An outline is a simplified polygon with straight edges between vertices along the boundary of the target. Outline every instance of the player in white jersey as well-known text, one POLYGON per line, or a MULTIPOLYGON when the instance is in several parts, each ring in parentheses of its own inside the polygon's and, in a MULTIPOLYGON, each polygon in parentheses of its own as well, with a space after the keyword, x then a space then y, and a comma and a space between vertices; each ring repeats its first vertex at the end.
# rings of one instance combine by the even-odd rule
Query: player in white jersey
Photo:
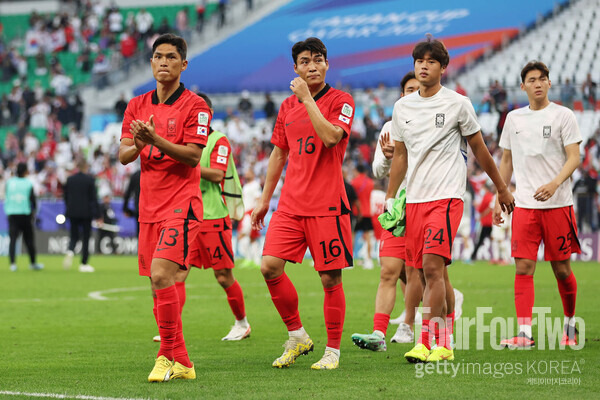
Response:
MULTIPOLYGON (((414 323, 415 311, 421 300, 423 289, 417 272, 412 268, 405 268, 405 237, 394 237, 391 232, 384 230, 380 241, 379 253, 381 266, 380 281, 375 300, 375 313, 373 319, 373 334, 362 334, 356 333, 352 335, 353 342, 359 347, 375 351, 383 351, 387 349, 385 338, 390 319, 390 315, 395 304, 398 279, 402 279, 404 285, 406 313, 405 318, 392 339, 392 342, 410 343, 415 338, 411 327, 414 323), (404 279, 400 278, 404 274, 404 279)), ((381 179, 387 176, 391 166, 394 149, 393 143, 390 139, 391 120, 383 125, 377 145, 372 166, 374 178, 381 179)), ((415 76, 413 70, 405 75, 401 82, 401 97, 414 92, 419 89, 419 83, 415 76)))
MULTIPOLYGON (((580 253, 575 216, 573 210, 572 181, 571 176, 580 163, 580 145, 582 138, 572 110, 549 101, 548 93, 551 86, 548 67, 540 61, 530 61, 521 72, 521 89, 527 93, 530 106, 511 111, 507 116, 500 140, 500 146, 504 149, 500 166, 501 175, 506 181, 510 180, 514 170, 516 183, 515 197, 517 206, 512 219, 512 255, 516 262, 515 291, 515 302, 519 331, 517 336, 501 341, 503 345, 513 348, 534 346, 531 324, 532 310, 534 303, 534 290, 533 275, 535 271, 539 244, 543 240, 545 247, 545 260, 550 262, 557 281, 565 317, 564 331, 561 345, 577 345, 577 340, 574 315, 577 291, 577 283, 570 264, 571 253, 580 253)), ((503 223, 498 205, 494 211, 494 223, 503 223)))
POLYGON ((463 211, 462 197, 466 188, 466 144, 468 143, 479 163, 495 184, 500 202, 505 210, 512 212, 514 200, 502 178, 483 140, 473 107, 468 98, 442 86, 441 78, 449 62, 449 55, 443 43, 430 37, 425 41, 418 43, 413 50, 415 74, 420 84, 419 91, 398 100, 394 106, 391 136, 396 141, 387 196, 393 198, 405 176, 407 180, 406 233, 406 264, 419 269, 425 287, 423 304, 424 308, 422 329, 418 344, 404 356, 411 362, 453 360, 454 356, 446 323, 446 265, 450 264, 452 243, 457 231, 463 211), (432 338, 435 324, 439 327, 440 340, 435 348, 431 349, 432 338))
POLYGON ((260 238, 260 232, 252 230, 251 221, 251 214, 262 194, 262 187, 260 181, 255 174, 253 164, 246 169, 244 176, 245 182, 242 189, 242 196, 244 204, 246 208, 244 216, 238 228, 238 250, 244 259, 243 266, 247 266, 260 267, 261 251, 258 239, 260 238))

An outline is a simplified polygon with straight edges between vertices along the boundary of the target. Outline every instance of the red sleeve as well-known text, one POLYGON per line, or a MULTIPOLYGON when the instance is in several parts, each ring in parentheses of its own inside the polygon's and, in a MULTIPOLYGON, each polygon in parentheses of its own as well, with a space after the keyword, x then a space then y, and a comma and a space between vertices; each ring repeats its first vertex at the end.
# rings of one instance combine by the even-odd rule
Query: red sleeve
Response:
POLYGON ((133 114, 133 110, 135 101, 132 99, 128 104, 125 111, 122 126, 121 140, 125 138, 133 139, 133 135, 130 132, 130 126, 131 122, 135 119, 133 114))
POLYGON ((231 145, 226 137, 222 137, 216 142, 212 152, 210 156, 210 168, 218 169, 226 172, 228 166, 229 156, 231 152, 231 145))
POLYGON ((490 208, 491 202, 493 199, 493 194, 489 192, 487 192, 484 196, 477 210, 480 213, 484 212, 486 209, 490 208))
POLYGON ((183 143, 195 143, 205 147, 207 142, 208 135, 211 119, 212 121, 212 114, 206 102, 200 97, 194 94, 192 98, 194 99, 194 103, 190 108, 187 119, 184 124, 184 136, 183 143))
POLYGON ((285 132, 285 118, 289 107, 287 106, 288 100, 286 99, 282 104, 278 113, 277 119, 274 128, 271 140, 272 144, 284 150, 289 150, 289 146, 285 132))
POLYGON ((348 136, 351 132, 351 128, 354 116, 354 102, 352 96, 345 92, 341 92, 341 95, 338 96, 332 101, 328 117, 328 121, 334 125, 342 128, 348 136))

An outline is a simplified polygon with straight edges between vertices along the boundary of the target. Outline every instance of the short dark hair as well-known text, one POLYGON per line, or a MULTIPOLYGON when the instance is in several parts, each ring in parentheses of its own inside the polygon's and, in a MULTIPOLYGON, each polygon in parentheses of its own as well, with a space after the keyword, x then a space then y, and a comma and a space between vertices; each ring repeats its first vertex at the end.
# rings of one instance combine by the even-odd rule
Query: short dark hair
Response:
POLYGON ((26 175, 27 171, 27 164, 23 162, 19 162, 17 166, 16 171, 18 177, 23 177, 26 175))
POLYGON ((401 87, 401 92, 404 93, 405 91, 405 87, 408 81, 412 79, 416 79, 415 72, 413 71, 409 71, 402 79, 400 89, 401 87))
POLYGON ((543 77, 549 78, 549 70, 547 66, 542 62, 540 61, 534 60, 529 62, 522 68, 521 75, 522 84, 523 82, 524 84, 527 73, 533 70, 537 70, 541 72, 543 77))
POLYGON ((170 33, 166 33, 159 36, 154 42, 152 48, 153 55, 159 45, 164 44, 170 44, 177 48, 177 52, 181 55, 182 60, 186 60, 187 52, 187 44, 185 40, 181 37, 170 33))
POLYGON ((202 92, 198 92, 197 95, 199 96, 207 103, 208 107, 212 109, 212 102, 208 96, 208 95, 202 92))
POLYGON ((450 61, 450 57, 448 52, 445 46, 440 40, 434 39, 432 35, 428 34, 426 40, 419 42, 414 48, 412 53, 413 61, 414 63, 418 59, 423 59, 428 52, 431 57, 440 63, 443 68, 447 67, 450 61))
POLYGON ((296 64, 298 55, 303 52, 307 50, 314 54, 322 54, 327 61, 327 50, 325 46, 322 41, 318 38, 314 37, 310 37, 305 40, 295 43, 292 48, 292 56, 294 64, 296 64))

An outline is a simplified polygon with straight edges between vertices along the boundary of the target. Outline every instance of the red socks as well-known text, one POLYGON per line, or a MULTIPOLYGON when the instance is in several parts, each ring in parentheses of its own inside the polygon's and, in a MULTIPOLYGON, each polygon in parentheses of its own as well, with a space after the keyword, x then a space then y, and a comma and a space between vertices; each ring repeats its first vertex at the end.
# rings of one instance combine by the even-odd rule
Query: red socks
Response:
POLYGON ((324 288, 325 295, 324 302, 324 314, 328 340, 327 343, 327 347, 339 349, 341 340, 345 316, 346 304, 342 283, 341 283, 330 288, 324 288))
POLYGON ((292 331, 300 329, 302 326, 299 315, 298 306, 298 296, 295 288, 287 275, 284 273, 275 279, 265 280, 275 306, 285 324, 286 324, 288 331, 292 331))
POLYGON ((453 334, 454 332, 454 325, 455 317, 455 313, 454 311, 451 313, 447 314, 446 319, 446 329, 450 330, 449 331, 449 334, 453 334))
POLYGON ((532 314, 532 310, 535 298, 534 289, 533 275, 515 275, 514 291, 516 312, 517 316, 517 323, 520 325, 531 325, 532 314))
POLYGON ((175 282, 175 286, 177 291, 180 307, 180 315, 186 301, 186 293, 185 282, 175 282))
POLYGON ((563 303, 564 315, 568 317, 573 317, 575 312, 576 299, 577 295, 577 282, 573 272, 565 279, 561 280, 557 279, 558 289, 563 303))
POLYGON ((180 309, 176 286, 174 285, 163 289, 155 289, 157 305, 157 315, 159 335, 161 336, 161 342, 159 351, 157 357, 163 355, 169 360, 173 360, 173 351, 176 339, 178 325, 180 321, 180 309))
POLYGON ((431 333, 432 335, 430 320, 427 320, 423 319, 422 321, 422 325, 420 337, 418 341, 418 343, 425 345, 427 349, 431 349, 431 333))
POLYGON ((389 324, 390 316, 389 314, 380 313, 376 313, 374 314, 373 323, 373 331, 377 330, 383 332, 384 336, 386 335, 387 329, 389 324))
POLYGON ((237 321, 241 320, 246 317, 244 300, 242 288, 236 279, 232 285, 225 289, 224 289, 227 295, 227 300, 234 315, 237 321))

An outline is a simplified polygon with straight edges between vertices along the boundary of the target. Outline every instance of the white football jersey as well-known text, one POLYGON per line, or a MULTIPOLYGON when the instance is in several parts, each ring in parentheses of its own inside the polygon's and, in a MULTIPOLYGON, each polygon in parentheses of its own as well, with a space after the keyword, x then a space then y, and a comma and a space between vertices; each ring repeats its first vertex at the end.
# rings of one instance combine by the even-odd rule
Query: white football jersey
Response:
POLYGON ((468 98, 444 87, 434 95, 426 98, 420 96, 419 92, 415 92, 402 98, 396 102, 393 112, 391 136, 394 140, 405 142, 408 154, 407 189, 407 203, 417 203, 434 201, 449 198, 462 198, 466 188, 466 167, 467 145, 465 137, 477 133, 480 129, 473 106, 468 98))
MULTIPOLYGON (((373 174, 376 179, 382 179, 386 177, 389 173, 391 166, 392 160, 386 158, 381 147, 380 140, 382 135, 387 132, 391 134, 391 121, 387 121, 383 126, 380 133, 378 138, 373 160, 372 166, 373 174)), ((402 189, 406 187, 406 176, 400 186, 396 195, 397 196, 402 189)))
POLYGON ((262 190, 260 182, 258 179, 249 182, 244 185, 242 189, 242 196, 244 203, 244 205, 247 211, 252 210, 256 207, 256 205, 262 194, 262 190))
POLYGON ((560 172, 566 161, 566 155, 565 146, 581 142, 582 138, 573 112, 569 109, 551 102, 548 106, 541 110, 532 110, 527 106, 510 112, 506 119, 499 144, 503 148, 511 151, 514 175, 516 183, 515 202, 518 207, 533 209, 544 209, 564 207, 573 205, 572 186, 572 181, 571 177, 562 183, 551 198, 544 202, 535 200, 533 196, 539 187, 552 181, 560 172))

